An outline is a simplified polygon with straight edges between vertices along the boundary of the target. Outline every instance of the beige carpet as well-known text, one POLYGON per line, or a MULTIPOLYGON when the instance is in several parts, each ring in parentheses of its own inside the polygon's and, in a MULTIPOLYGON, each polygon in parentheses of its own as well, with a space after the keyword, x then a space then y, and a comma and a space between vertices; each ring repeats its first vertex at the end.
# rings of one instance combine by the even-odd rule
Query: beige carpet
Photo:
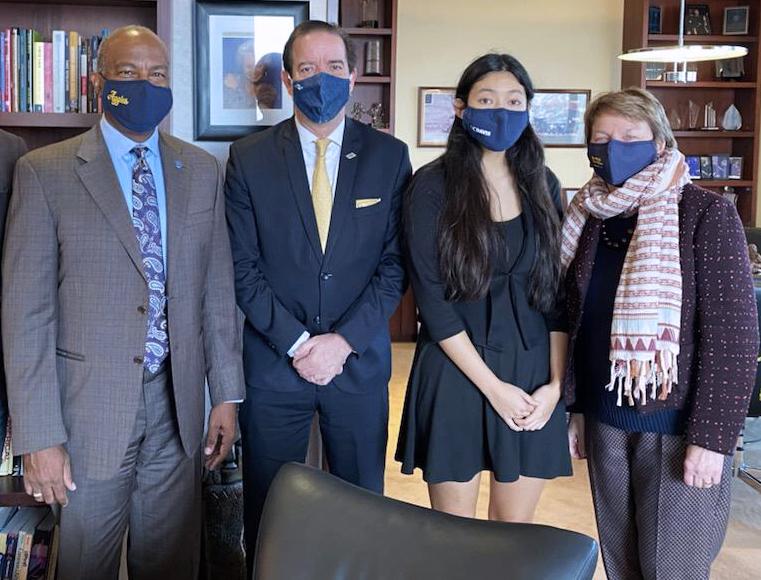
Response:
MULTIPOLYGON (((733 482, 733 498, 730 525, 723 548, 713 567, 712 580, 756 580, 761 578, 761 495, 742 482, 737 480, 733 482)), ((574 477, 560 479, 549 482, 539 504, 536 522, 578 531, 596 537, 596 530, 585 462, 574 462, 574 477)), ((405 476, 400 473, 399 466, 393 459, 407 379, 411 363, 414 345, 408 344, 395 344, 393 352, 393 375, 390 387, 390 410, 389 441, 387 457, 386 492, 389 496, 419 505, 429 506, 426 488, 418 472, 412 476, 405 476)), ((488 498, 488 478, 482 478, 482 486, 478 509, 478 517, 485 518, 488 498)), ((746 445, 746 458, 750 464, 761 465, 761 444, 746 445)), ((761 439, 761 422, 750 420, 747 436, 748 440, 761 439)), ((602 565, 599 560, 595 580, 606 580, 602 565)))

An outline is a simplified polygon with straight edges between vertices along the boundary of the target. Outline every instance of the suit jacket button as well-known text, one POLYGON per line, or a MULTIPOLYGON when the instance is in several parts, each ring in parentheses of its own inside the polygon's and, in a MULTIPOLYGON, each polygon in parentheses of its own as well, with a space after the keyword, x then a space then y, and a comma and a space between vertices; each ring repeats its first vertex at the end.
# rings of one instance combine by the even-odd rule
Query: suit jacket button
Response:
POLYGON ((133 362, 136 364, 142 365, 144 362, 144 357, 142 356, 137 356, 133 358, 133 362))
POLYGON ((319 315, 315 317, 314 318, 313 320, 315 324, 320 325, 321 321, 321 319, 319 315))
POLYGON ((321 275, 321 279, 324 281, 326 281, 333 277, 331 273, 324 273, 321 275))
POLYGON ((146 307, 142 305, 141 305, 137 307, 137 312, 140 314, 145 314, 146 312, 146 307))

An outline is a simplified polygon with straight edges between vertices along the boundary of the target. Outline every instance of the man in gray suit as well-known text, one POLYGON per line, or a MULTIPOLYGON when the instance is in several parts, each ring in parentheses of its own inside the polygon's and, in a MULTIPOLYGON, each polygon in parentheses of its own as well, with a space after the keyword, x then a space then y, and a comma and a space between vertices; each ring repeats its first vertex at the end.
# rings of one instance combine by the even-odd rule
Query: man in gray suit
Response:
MULTIPOLYGON (((19 157, 26 153, 27 148, 23 139, 11 133, 0 130, 0 250, 1 252, 4 235, 5 220, 15 164, 19 157)), ((0 367, 0 439, 4 440, 7 426, 8 410, 4 371, 0 367)))
POLYGON ((26 154, 17 165, 3 261, 3 334, 15 452, 24 454, 25 488, 39 501, 62 504, 59 579, 117 579, 122 538, 129 526, 128 564, 130 580, 196 579, 200 534, 200 483, 204 412, 204 379, 208 380, 212 406, 204 452, 207 466, 213 468, 225 457, 235 437, 236 402, 244 397, 240 336, 234 296, 232 263, 225 223, 221 172, 214 157, 155 129, 171 108, 167 49, 153 31, 132 25, 115 31, 102 45, 94 81, 105 111, 100 123, 81 136, 26 154))

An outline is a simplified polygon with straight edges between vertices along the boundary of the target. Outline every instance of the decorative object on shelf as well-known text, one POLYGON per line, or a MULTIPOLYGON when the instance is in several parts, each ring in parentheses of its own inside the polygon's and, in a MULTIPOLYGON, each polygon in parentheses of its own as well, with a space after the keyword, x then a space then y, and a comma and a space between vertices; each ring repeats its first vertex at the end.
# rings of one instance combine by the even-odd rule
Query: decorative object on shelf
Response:
POLYGON ((701 179, 709 179, 709 180, 713 178, 712 163, 711 156, 704 155, 700 157, 700 161, 701 179))
POLYGON ((683 70, 666 71, 665 76, 665 81, 667 82, 680 83, 697 82, 697 70, 683 70))
POLYGON ((374 129, 385 129, 389 126, 383 121, 383 108, 381 103, 372 103, 369 107, 365 107, 361 102, 354 102, 349 112, 349 116, 356 121, 371 125, 374 129), (367 115, 370 119, 370 123, 365 123, 364 119, 367 115))
POLYGON ((365 56, 364 75, 369 76, 379 76, 382 74, 381 53, 381 39, 373 39, 365 42, 365 56))
POLYGON ((736 192, 734 187, 728 186, 724 186, 722 189, 722 196, 724 197, 733 203, 733 205, 737 206, 737 202, 738 196, 736 192))
POLYGON ((748 35, 749 10, 749 6, 737 6, 735 7, 725 7, 724 12, 723 35, 748 35))
POLYGON ((648 34, 662 34, 662 11, 661 6, 650 6, 648 13, 648 34))
POLYGON ((701 111, 701 107, 696 103, 690 99, 688 103, 688 129, 694 130, 698 128, 699 116, 701 111))
POLYGON ((745 75, 744 58, 740 57, 741 58, 725 59, 717 60, 715 63, 715 77, 722 79, 737 79, 741 78, 745 75))
POLYGON ((743 173, 743 157, 739 156, 729 156, 729 166, 728 179, 732 179, 741 180, 743 173))
POLYGON ((751 267, 752 276, 757 277, 761 275, 761 254, 759 254, 758 248, 756 244, 748 244, 748 254, 751 267))
POLYGON ((692 179, 701 179, 700 160, 700 156, 686 156, 686 162, 689 168, 689 174, 692 179))
POLYGON ((709 103, 705 105, 704 112, 704 123, 703 130, 718 130, 718 126, 716 124, 716 111, 713 105, 713 102, 709 102, 709 103))
POLYGON ((455 115, 454 110, 455 89, 439 87, 420 87, 418 91, 418 131, 417 146, 422 147, 445 147, 455 115))
POLYGON ((568 207, 576 194, 579 190, 579 188, 561 188, 561 202, 563 205, 564 211, 568 207))
POLYGON ((686 13, 684 17, 684 24, 685 34, 690 35, 712 35, 709 6, 705 4, 686 4, 686 13))
MULTIPOLYGON (((710 16, 708 6, 704 4, 698 5, 686 5, 685 0, 681 0, 679 6, 680 10, 678 44, 669 46, 659 46, 630 49, 618 56, 619 60, 638 62, 650 62, 673 63, 676 72, 679 63, 683 63, 683 70, 686 70, 686 63, 706 61, 743 56, 748 53, 748 48, 741 46, 707 44, 703 45, 694 44, 684 45, 685 27, 688 34, 710 34, 710 16)), ((687 75, 685 71, 684 78, 686 82, 687 75)))
POLYGON ((711 155, 712 165, 713 180, 723 180, 729 178, 729 156, 723 154, 711 155))
POLYGON ((196 3, 194 48, 195 60, 195 110, 194 139, 199 140, 214 140, 229 141, 269 127, 293 115, 293 103, 281 79, 283 47, 290 34, 298 24, 309 19, 327 20, 337 13, 338 0, 312 0, 303 3, 262 1, 201 0, 196 3))
POLYGON ((360 27, 371 28, 379 28, 379 9, 378 0, 362 0, 361 5, 361 18, 360 27))
POLYGON ((728 107, 723 116, 722 124, 722 128, 727 131, 736 131, 741 129, 742 125, 742 117, 739 111, 734 104, 733 104, 728 107))
POLYGON ((645 64, 645 79, 649 81, 659 81, 663 80, 664 70, 665 72, 666 65, 662 63, 651 63, 649 62, 645 64))
POLYGON ((371 126, 376 129, 385 129, 389 126, 383 121, 383 110, 382 103, 372 103, 367 112, 370 117, 371 121, 371 126))
POLYGON ((586 89, 582 90, 574 89, 543 89, 535 91, 530 110, 530 122, 545 147, 585 147, 584 122, 584 115, 591 98, 591 91, 586 89))
POLYGON ((671 109, 667 116, 670 126, 673 131, 679 131, 682 127, 682 121, 676 109, 671 109))

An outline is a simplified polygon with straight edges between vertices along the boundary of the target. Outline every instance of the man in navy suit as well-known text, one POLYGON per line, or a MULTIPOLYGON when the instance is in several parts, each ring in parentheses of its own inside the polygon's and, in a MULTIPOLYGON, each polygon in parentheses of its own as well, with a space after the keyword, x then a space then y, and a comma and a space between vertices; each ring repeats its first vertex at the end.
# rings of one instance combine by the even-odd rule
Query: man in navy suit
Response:
POLYGON ((307 21, 295 29, 285 46, 283 80, 295 103, 295 117, 234 143, 230 150, 226 186, 227 217, 235 266, 237 301, 246 318, 243 347, 247 394, 239 415, 243 444, 246 543, 250 568, 261 509, 268 487, 282 464, 305 459, 313 416, 317 412, 329 469, 335 476, 382 493, 388 417, 388 384, 391 368, 388 322, 406 286, 399 240, 402 196, 412 171, 406 145, 395 138, 345 117, 345 109, 356 78, 355 55, 349 40, 339 28, 320 21, 307 21))

